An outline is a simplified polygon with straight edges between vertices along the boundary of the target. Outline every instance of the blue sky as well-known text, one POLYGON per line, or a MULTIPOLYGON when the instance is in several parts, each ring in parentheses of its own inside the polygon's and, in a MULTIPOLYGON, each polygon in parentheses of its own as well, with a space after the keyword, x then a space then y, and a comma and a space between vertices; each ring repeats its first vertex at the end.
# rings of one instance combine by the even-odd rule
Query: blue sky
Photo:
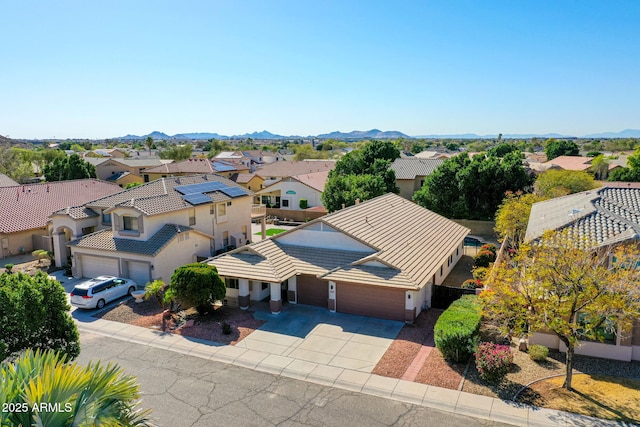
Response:
POLYGON ((161 131, 171 134, 200 131, 234 134, 265 130, 284 135, 312 135, 338 130, 398 130, 410 135, 470 133, 557 133, 578 135, 640 127, 640 1, 535 0, 527 1, 385 1, 304 1, 236 0, 220 1, 24 1, 0 0, 0 134, 14 138, 101 138, 161 131))

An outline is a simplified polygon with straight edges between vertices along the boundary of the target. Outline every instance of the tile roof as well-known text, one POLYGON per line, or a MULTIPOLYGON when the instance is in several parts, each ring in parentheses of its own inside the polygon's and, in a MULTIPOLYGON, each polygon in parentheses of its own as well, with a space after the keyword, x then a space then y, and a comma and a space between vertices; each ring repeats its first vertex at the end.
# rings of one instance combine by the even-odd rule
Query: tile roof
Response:
POLYGON ((589 157, 575 156, 560 156, 546 162, 545 163, 549 164, 553 164, 563 169, 568 170, 576 170, 580 171, 589 169, 591 166, 591 161, 594 159, 589 157))
POLYGON ((194 174, 209 173, 224 172, 238 170, 247 170, 248 168, 241 166, 240 167, 221 162, 213 162, 207 159, 195 158, 197 159, 188 159, 178 162, 165 164, 144 170, 145 173, 166 173, 170 174, 175 173, 183 173, 194 174))
POLYGON ((5 187, 18 186, 19 184, 15 181, 6 175, 2 174, 0 174, 0 187, 5 187))
POLYGON ((305 160, 303 161, 279 161, 263 165, 258 168, 256 172, 261 176, 266 179, 269 177, 287 177, 316 172, 327 171, 334 170, 336 162, 331 160, 313 161, 305 160))
POLYGON ((54 182, 39 184, 33 184, 0 188, 0 233, 9 233, 45 227, 49 217, 52 213, 68 206, 77 206, 82 205, 91 200, 119 193, 123 190, 116 185, 95 179, 78 180, 54 182))
POLYGON ((172 240, 180 233, 194 230, 190 227, 172 224, 166 224, 151 237, 145 241, 141 241, 132 239, 114 238, 112 229, 101 230, 87 235, 68 243, 68 246, 116 252, 125 252, 153 256, 160 252, 172 240))
POLYGON ((547 230, 559 230, 567 236, 578 248, 587 249, 619 242, 637 237, 640 232, 640 188, 625 188, 605 187, 600 189, 587 191, 536 203, 532 207, 527 230, 524 240, 532 240, 540 237, 547 230))
MULTIPOLYGON (((132 207, 147 215, 155 215, 179 210, 192 207, 174 187, 184 185, 216 181, 221 182, 230 187, 240 188, 252 195, 253 193, 225 178, 214 174, 174 177, 164 178, 140 185, 113 195, 86 202, 83 206, 97 210, 113 208, 119 206, 132 207)), ((205 193, 215 202, 230 200, 229 196, 219 191, 205 193)), ((54 214, 66 215, 66 209, 61 209, 54 214)))
POLYGON ((328 178, 329 170, 317 172, 298 175, 291 177, 302 183, 322 193, 328 178))
POLYGON ((470 230, 398 196, 390 193, 330 214, 256 244, 243 247, 210 260, 210 264, 217 266, 221 275, 250 278, 256 280, 282 281, 296 273, 314 274, 326 278, 332 277, 380 285, 419 289, 427 283, 450 254, 453 253, 470 230), (319 222, 328 225, 338 231, 373 248, 368 252, 344 251, 279 243, 278 239, 319 222), (367 265, 365 261, 375 262, 378 266, 367 265))
POLYGON ((120 172, 113 174, 105 179, 107 180, 105 181, 112 181, 114 182, 131 174, 130 172, 126 171, 122 172, 120 172))
POLYGON ((257 174, 245 173, 236 173, 238 174, 234 174, 229 178, 233 181, 240 184, 245 184, 251 181, 255 176, 261 177, 257 174))
POLYGON ((407 157, 408 158, 399 158, 394 160, 390 167, 395 173, 396 179, 415 179, 416 176, 428 176, 438 167, 444 162, 444 159, 407 157))

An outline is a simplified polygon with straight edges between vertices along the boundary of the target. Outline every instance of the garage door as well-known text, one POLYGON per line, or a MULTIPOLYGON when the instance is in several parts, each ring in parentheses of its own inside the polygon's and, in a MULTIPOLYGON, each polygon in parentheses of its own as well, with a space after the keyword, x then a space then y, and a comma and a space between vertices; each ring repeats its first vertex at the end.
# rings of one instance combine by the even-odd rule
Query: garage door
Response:
POLYGON ((139 286, 143 287, 151 280, 150 273, 150 263, 146 262, 128 261, 128 278, 129 278, 136 282, 139 286))
POLYGON ((92 278, 104 275, 119 276, 118 259, 114 258, 107 258, 103 257, 80 255, 80 261, 82 264, 82 273, 83 277, 92 278))
POLYGON ((405 290, 392 288, 376 286, 371 286, 341 282, 336 284, 336 309, 338 312, 368 316, 387 319, 404 321, 405 297, 405 290))
POLYGON ((297 302, 300 304, 306 304, 327 307, 328 293, 328 282, 319 279, 313 276, 305 275, 297 276, 296 286, 297 292, 297 302))

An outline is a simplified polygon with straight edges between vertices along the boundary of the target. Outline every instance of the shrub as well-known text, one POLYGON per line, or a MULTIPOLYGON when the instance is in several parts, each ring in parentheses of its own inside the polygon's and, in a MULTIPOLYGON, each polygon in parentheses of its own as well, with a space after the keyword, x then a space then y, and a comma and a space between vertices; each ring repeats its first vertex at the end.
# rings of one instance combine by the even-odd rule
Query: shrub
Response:
POLYGON ((229 335, 233 332, 232 331, 231 325, 225 322, 222 325, 222 333, 225 335, 229 335))
POLYGON ((443 312, 437 321, 434 328, 434 338, 436 346, 447 360, 458 362, 464 362, 474 353, 478 340, 478 335, 481 318, 481 308, 475 295, 465 295, 453 302, 449 308, 443 312))
POLYGON ((531 359, 538 362, 542 362, 546 360, 548 356, 549 352, 549 351, 548 347, 541 345, 534 344, 529 347, 529 355, 531 359))
POLYGON ((475 289, 483 287, 483 285, 481 281, 477 279, 467 279, 469 280, 465 280, 461 286, 462 288, 467 289, 475 289))
POLYGON ((182 266, 175 270, 171 278, 170 284, 164 296, 164 302, 176 301, 185 307, 195 307, 202 315, 210 310, 211 306, 214 301, 223 299, 226 294, 226 288, 215 267, 204 263, 195 263, 182 266))
POLYGON ((489 250, 480 250, 474 258, 474 267, 489 267, 491 263, 495 261, 496 257, 494 253, 489 250))
POLYGON ((497 252, 497 247, 496 245, 491 243, 487 243, 487 244, 482 245, 479 250, 480 251, 487 251, 492 252, 495 256, 497 252))
POLYGON ((49 258, 49 254, 47 251, 40 249, 39 249, 32 252, 32 256, 38 260, 39 264, 40 264, 42 260, 47 259, 49 258))
POLYGON ((161 280, 154 280, 153 282, 149 282, 145 287, 145 299, 149 299, 152 295, 155 297, 158 304, 161 308, 164 308, 164 296, 167 289, 167 285, 161 280))
POLYGON ((486 381, 492 383, 497 383, 501 382, 508 372, 509 368, 513 361, 513 356, 509 346, 496 344, 488 342, 484 342, 478 345, 475 356, 476 367, 481 378, 486 381))
POLYGON ((473 268, 472 273, 473 278, 482 281, 484 281, 487 277, 489 273, 489 269, 486 267, 477 267, 473 268))
POLYGON ((14 264, 10 263, 7 264, 6 263, 4 267, 7 273, 12 273, 12 270, 14 266, 14 264))
POLYGON ((307 199, 300 199, 299 204, 299 208, 302 209, 307 209, 308 207, 308 203, 307 199))

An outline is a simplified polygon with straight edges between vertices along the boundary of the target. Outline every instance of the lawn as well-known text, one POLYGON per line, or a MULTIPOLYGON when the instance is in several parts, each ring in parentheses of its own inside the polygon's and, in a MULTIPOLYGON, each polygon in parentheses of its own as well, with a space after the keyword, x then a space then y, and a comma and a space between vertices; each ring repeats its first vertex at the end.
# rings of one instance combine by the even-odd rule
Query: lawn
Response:
POLYGON ((561 387, 564 380, 564 376, 549 379, 533 384, 519 396, 519 402, 560 410, 573 412, 584 415, 625 422, 640 423, 640 380, 600 375, 574 374, 572 385, 574 389, 573 393, 561 387))
MULTIPOLYGON (((287 230, 275 228, 271 228, 266 230, 266 235, 269 236, 273 236, 284 232, 287 230)), ((263 233, 259 232, 257 232, 253 234, 256 235, 260 235, 263 233)))

